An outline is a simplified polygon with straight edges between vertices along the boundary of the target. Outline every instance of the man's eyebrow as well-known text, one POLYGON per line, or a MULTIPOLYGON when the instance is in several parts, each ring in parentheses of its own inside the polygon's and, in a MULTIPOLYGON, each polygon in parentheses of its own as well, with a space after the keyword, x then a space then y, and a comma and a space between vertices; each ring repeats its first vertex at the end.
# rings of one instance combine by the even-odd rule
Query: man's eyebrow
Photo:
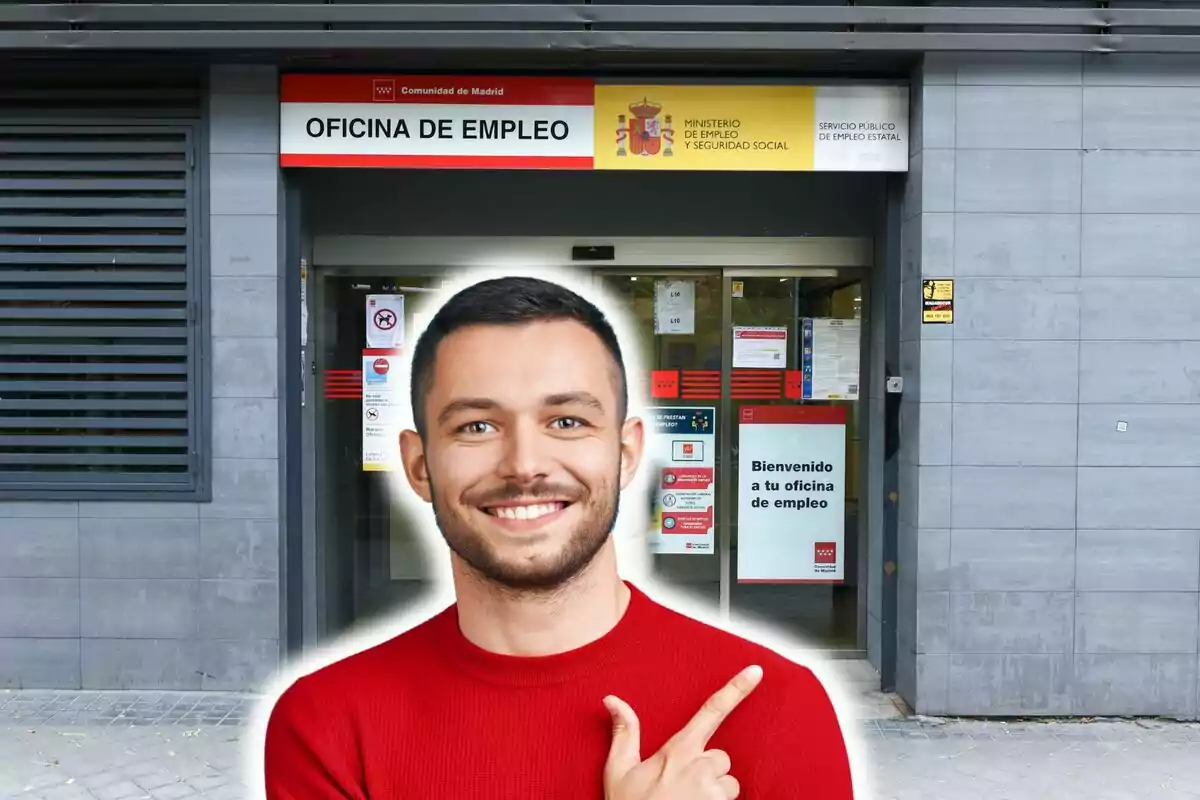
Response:
MULTIPOLYGON (((437 419, 440 425, 446 423, 452 416, 465 411, 493 411, 500 407, 498 402, 482 397, 469 397, 454 400, 448 403, 440 412, 437 419)), ((590 393, 583 391, 576 391, 552 394, 542 398, 543 407, 585 406, 604 412, 604 406, 600 400, 590 393)))
POLYGON ((443 424, 452 416, 464 411, 486 411, 493 410, 499 406, 495 401, 485 398, 462 398, 451 401, 441 410, 438 416, 438 423, 443 424))
POLYGON ((605 409, 603 403, 593 395, 584 391, 567 392, 550 395, 543 398, 543 405, 549 407, 579 405, 590 407, 603 412, 605 409))

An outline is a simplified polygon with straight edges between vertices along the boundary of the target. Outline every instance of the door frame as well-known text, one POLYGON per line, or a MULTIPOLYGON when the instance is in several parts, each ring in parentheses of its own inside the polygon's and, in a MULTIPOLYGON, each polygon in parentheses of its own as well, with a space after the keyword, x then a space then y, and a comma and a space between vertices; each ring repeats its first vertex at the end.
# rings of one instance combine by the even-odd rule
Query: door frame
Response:
MULTIPOLYGON (((863 237, 427 237, 318 235, 311 240, 310 258, 307 264, 309 315, 302 390, 312 401, 311 413, 303 414, 304 435, 313 447, 301 480, 305 497, 316 497, 326 469, 317 451, 324 433, 322 408, 324 356, 320 348, 326 277, 432 276, 465 268, 511 263, 532 266, 586 269, 594 275, 605 271, 640 275, 722 275, 722 325, 732 319, 731 280, 743 277, 829 277, 852 274, 862 282, 861 395, 864 425, 859 444, 859 481, 866 505, 883 499, 871 497, 869 431, 877 422, 870 418, 869 402, 874 366, 870 358, 871 325, 870 301, 876 269, 874 241, 863 237), (578 262, 571 257, 575 246, 614 245, 618 256, 609 262, 578 262)), ((303 516, 303 541, 317 562, 306 573, 317 585, 305 589, 313 598, 315 625, 304 625, 303 647, 323 640, 330 631, 327 562, 328 537, 321 538, 319 527, 327 523, 318 506, 303 516)), ((870 568, 868 513, 858 514, 859 532, 857 623, 858 648, 851 650, 824 650, 820 654, 833 658, 866 658, 869 602, 867 572, 870 568)), ((719 511, 720 605, 722 616, 727 618, 730 610, 732 537, 729 502, 719 511)), ((722 398, 729 397, 733 349, 722 342, 722 398)), ((730 464, 732 419, 722 418, 719 449, 723 464, 730 464)), ((735 484, 730 469, 723 469, 721 493, 727 497, 735 484)), ((728 418, 730 405, 722 399, 720 415, 728 418)))
POLYGON ((860 488, 860 510, 856 517, 858 543, 856 564, 850 565, 857 571, 856 645, 854 649, 824 649, 817 652, 828 658, 866 658, 868 645, 870 546, 870 519, 866 511, 873 485, 868 479, 871 452, 870 448, 871 334, 873 321, 870 317, 872 281, 872 266, 837 267, 793 266, 676 267, 667 266, 619 267, 604 265, 589 269, 592 286, 603 290, 602 280, 605 276, 656 277, 721 277, 721 397, 718 401, 718 462, 722 465, 718 479, 719 504, 716 533, 719 569, 719 617, 726 622, 730 619, 732 586, 732 524, 730 496, 737 488, 732 459, 733 426, 735 422, 731 397, 732 363, 732 281, 736 279, 765 277, 790 279, 842 277, 858 281, 861 287, 860 377, 859 408, 861 423, 858 433, 857 483, 860 488))

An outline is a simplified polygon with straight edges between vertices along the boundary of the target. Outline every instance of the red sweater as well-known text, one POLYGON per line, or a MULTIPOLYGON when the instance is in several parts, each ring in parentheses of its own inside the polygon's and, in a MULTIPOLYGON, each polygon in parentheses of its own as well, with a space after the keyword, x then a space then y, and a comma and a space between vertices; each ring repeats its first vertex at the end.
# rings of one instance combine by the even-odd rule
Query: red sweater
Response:
POLYGON ((708 746, 728 751, 745 800, 849 800, 853 797, 848 760, 839 724, 825 691, 812 673, 765 648, 672 611, 634 588, 628 609, 614 629, 600 640, 565 654, 532 658, 497 655, 476 647, 460 634, 454 605, 406 633, 301 678, 284 692, 272 711, 266 738, 265 769, 268 800, 349 800, 389 798, 455 800, 581 800, 603 797, 602 772, 611 740, 611 721, 601 699, 612 693, 628 702, 642 721, 642 758, 649 757, 698 710, 705 699, 746 666, 756 663, 765 669, 762 683, 726 720, 708 746))

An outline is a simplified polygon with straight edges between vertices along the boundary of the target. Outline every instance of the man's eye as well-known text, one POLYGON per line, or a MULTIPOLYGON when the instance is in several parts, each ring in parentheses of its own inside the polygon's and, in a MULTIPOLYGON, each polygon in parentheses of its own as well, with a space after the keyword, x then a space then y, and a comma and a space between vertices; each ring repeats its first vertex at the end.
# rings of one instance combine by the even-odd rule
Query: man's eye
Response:
POLYGON ((479 435, 487 433, 490 428, 490 424, 485 422, 478 421, 466 424, 460 429, 465 433, 479 435))
POLYGON ((574 418, 559 418, 552 421, 552 426, 565 430, 571 430, 584 427, 587 424, 581 420, 574 418))

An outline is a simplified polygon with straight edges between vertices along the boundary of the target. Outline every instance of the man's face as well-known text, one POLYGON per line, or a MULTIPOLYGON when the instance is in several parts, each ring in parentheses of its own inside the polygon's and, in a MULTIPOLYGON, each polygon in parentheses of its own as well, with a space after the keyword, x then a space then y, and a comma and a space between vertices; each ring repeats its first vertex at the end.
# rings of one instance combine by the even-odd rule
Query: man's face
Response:
POLYGON ((427 434, 425 442, 412 430, 401 434, 401 450, 406 474, 415 491, 433 506, 440 530, 453 552, 484 578, 514 590, 544 589, 558 586, 581 572, 606 543, 616 517, 619 492, 633 479, 644 444, 641 420, 619 420, 619 389, 615 363, 601 340, 585 326, 569 320, 514 325, 479 325, 458 330, 440 342, 425 405, 427 434))

